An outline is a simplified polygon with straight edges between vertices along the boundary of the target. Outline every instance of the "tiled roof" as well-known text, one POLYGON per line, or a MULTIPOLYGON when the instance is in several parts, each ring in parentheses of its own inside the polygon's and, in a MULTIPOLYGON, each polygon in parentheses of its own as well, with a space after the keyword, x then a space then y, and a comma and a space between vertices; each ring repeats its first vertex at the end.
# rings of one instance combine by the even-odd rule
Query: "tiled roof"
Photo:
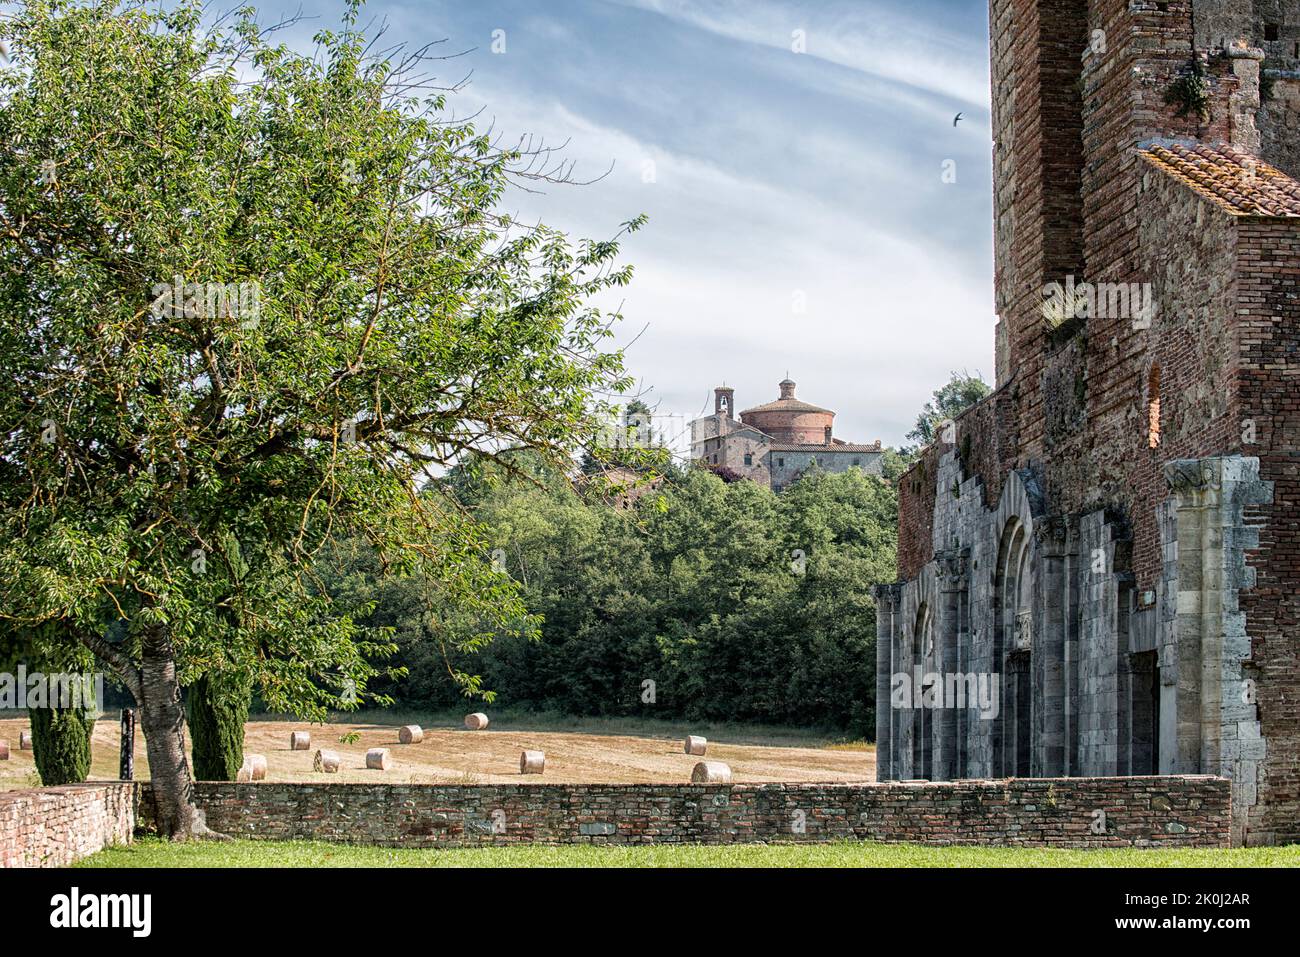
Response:
POLYGON ((781 411, 826 413, 835 414, 831 411, 793 398, 788 399, 780 399, 744 410, 739 414, 743 417, 755 412, 762 412, 781 411))
POLYGON ((1300 184, 1286 174, 1246 153, 1227 146, 1187 145, 1172 143, 1167 145, 1151 144, 1140 150, 1141 155, 1154 165, 1232 214, 1237 216, 1282 217, 1300 216, 1300 184))
POLYGON ((842 443, 838 442, 831 445, 821 444, 807 444, 773 443, 770 448, 774 451, 794 451, 824 453, 876 453, 881 452, 882 448, 879 441, 869 444, 842 443))

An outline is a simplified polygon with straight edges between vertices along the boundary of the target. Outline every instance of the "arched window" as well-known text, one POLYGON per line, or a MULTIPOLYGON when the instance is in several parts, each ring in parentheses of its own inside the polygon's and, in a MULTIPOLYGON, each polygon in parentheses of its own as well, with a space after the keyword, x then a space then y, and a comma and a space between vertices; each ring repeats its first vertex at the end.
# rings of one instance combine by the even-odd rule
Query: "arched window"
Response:
POLYGON ((1028 776, 1031 772, 1031 742, 1032 688, 1030 678, 1033 640, 1031 552, 1032 544, 1028 529, 1018 518, 1013 518, 1004 529, 1001 541, 995 581, 995 608, 994 661, 1002 676, 1002 709, 993 722, 993 773, 998 776, 1028 776))

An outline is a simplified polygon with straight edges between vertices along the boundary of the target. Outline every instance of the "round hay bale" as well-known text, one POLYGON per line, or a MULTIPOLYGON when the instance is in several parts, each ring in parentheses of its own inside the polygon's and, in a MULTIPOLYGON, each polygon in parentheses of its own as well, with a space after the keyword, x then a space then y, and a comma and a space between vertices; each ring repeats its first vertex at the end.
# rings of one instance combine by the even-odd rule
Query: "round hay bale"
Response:
POLYGON ((390 765, 390 753, 388 749, 384 748, 374 748, 369 750, 366 755, 366 765, 367 769, 386 771, 390 765))
POLYGON ((33 750, 32 736, 30 732, 26 731, 20 731, 19 738, 19 746, 20 750, 33 750))
POLYGON ((417 744, 421 742, 423 738, 423 732, 420 726, 416 725, 402 726, 399 730, 399 743, 404 744, 417 744))
POLYGON ((266 780, 268 767, 266 756, 259 754, 246 754, 244 760, 244 765, 250 769, 251 776, 249 780, 254 781, 266 780))
POLYGON ((520 764, 520 774, 543 774, 545 765, 545 755, 543 751, 526 750, 521 753, 520 764))
POLYGON ((701 756, 706 753, 707 743, 707 739, 701 736, 691 735, 687 735, 684 744, 684 750, 686 754, 701 756))
POLYGON ((0 760, 4 760, 6 761, 10 759, 10 746, 8 741, 4 739, 0 739, 0 760))
POLYGON ((487 715, 483 713, 473 713, 465 716, 464 721, 464 727, 469 730, 481 730, 486 728, 489 723, 489 719, 487 715))
POLYGON ((732 773, 730 768, 727 764, 717 761, 704 761, 697 763, 694 767, 691 779, 692 783, 713 784, 729 784, 732 780, 732 773))
POLYGON ((310 733, 305 731, 295 731, 291 733, 291 739, 290 744, 291 750, 310 750, 311 737, 310 733))
POLYGON ((322 749, 315 752, 313 767, 317 773, 338 773, 340 769, 340 757, 336 752, 322 749))

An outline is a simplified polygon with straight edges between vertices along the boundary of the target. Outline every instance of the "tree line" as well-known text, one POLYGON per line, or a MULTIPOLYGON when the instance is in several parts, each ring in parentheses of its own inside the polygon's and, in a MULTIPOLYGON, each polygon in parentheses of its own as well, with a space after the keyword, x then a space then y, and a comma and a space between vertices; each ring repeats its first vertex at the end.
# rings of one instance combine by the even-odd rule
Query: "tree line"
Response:
POLYGON ((653 488, 611 490, 597 478, 578 482, 534 466, 513 477, 488 461, 456 468, 444 482, 484 529, 498 572, 516 583, 531 616, 499 631, 461 612, 416 578, 381 580, 371 552, 361 547, 342 547, 321 574, 335 598, 345 603, 374 602, 364 624, 389 630, 404 676, 374 683, 397 702, 414 707, 452 706, 467 693, 486 691, 501 705, 590 715, 627 715, 820 726, 866 737, 873 726, 875 619, 871 585, 893 577, 897 497, 888 482, 855 470, 839 475, 813 471, 780 495, 750 481, 726 482, 702 468, 669 468, 651 480, 653 488))

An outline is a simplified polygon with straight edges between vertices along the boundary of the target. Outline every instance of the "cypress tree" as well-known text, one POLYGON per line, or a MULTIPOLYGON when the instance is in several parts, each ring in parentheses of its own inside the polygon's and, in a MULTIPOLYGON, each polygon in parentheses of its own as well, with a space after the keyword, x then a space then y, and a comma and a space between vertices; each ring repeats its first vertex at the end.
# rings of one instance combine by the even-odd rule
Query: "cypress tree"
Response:
POLYGON ((193 774, 196 780, 233 781, 243 761, 244 728, 249 714, 251 690, 247 681, 239 677, 210 672, 191 685, 188 691, 189 721, 192 743, 193 774))
POLYGON ((93 711, 77 708, 60 709, 51 707, 29 708, 31 725, 34 761, 43 785, 52 786, 84 782, 89 774, 91 762, 91 736, 94 725, 93 711))

